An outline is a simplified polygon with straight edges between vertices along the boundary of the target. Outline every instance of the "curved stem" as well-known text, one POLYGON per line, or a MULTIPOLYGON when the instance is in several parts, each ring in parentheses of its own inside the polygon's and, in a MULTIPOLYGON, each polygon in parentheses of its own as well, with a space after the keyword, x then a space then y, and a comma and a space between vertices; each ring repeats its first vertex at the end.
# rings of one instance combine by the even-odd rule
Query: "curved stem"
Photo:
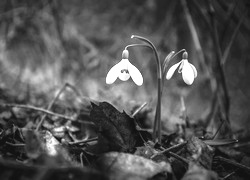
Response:
POLYGON ((165 82, 164 80, 166 79, 164 79, 166 76, 166 69, 170 61, 174 55, 175 53, 175 51, 171 51, 166 57, 164 61, 162 66, 163 70, 162 75, 163 76, 162 83, 161 96, 162 94, 162 93, 165 82))
POLYGON ((182 52, 186 52, 186 49, 181 49, 181 50, 174 54, 171 58, 171 59, 175 57, 177 55, 182 52))
POLYGON ((152 49, 153 49, 154 53, 157 63, 158 68, 157 69, 158 73, 156 74, 158 74, 158 78, 162 79, 160 78, 162 78, 162 74, 161 72, 162 70, 160 61, 159 56, 157 52, 156 48, 152 42, 145 38, 140 36, 134 35, 132 35, 131 38, 134 38, 139 39, 149 44, 152 49))
POLYGON ((164 61, 163 62, 163 66, 162 64, 163 70, 163 78, 165 73, 166 68, 168 65, 173 56, 176 56, 174 55, 175 51, 171 51, 166 57, 164 61))
POLYGON ((152 49, 154 53, 157 65, 157 70, 158 88, 158 94, 156 110, 154 125, 153 132, 153 138, 156 143, 156 139, 158 138, 158 142, 161 143, 161 100, 162 82, 162 67, 157 50, 153 43, 147 39, 143 37, 135 35, 132 35, 131 38, 135 38, 143 41, 149 44, 152 49))
POLYGON ((142 46, 151 48, 152 47, 146 44, 130 44, 128 45, 123 49, 127 50, 127 48, 132 47, 138 46, 142 46))
POLYGON ((185 52, 187 51, 184 49, 182 49, 176 53, 173 51, 168 54, 165 59, 163 63, 163 67, 162 65, 163 69, 163 75, 164 77, 166 73, 166 69, 169 63, 175 56, 184 51, 185 52))

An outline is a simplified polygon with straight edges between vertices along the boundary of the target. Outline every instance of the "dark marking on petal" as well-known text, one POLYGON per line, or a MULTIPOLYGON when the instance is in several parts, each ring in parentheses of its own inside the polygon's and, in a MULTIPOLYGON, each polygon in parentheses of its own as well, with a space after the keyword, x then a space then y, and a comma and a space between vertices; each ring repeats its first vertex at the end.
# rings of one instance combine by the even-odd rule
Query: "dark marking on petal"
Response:
POLYGON ((122 68, 121 73, 125 73, 124 72, 128 74, 129 73, 127 69, 123 69, 122 68))

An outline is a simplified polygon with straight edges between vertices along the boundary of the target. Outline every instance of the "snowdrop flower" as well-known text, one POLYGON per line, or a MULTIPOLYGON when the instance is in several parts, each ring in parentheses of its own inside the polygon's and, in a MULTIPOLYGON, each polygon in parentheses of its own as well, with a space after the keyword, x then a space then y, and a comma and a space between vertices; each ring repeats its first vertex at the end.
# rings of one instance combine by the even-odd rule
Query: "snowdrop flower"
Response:
POLYGON ((189 85, 191 85, 196 77, 197 77, 197 72, 196 68, 192 64, 188 62, 187 57, 188 59, 188 53, 186 52, 184 52, 182 56, 182 60, 178 63, 172 66, 168 71, 165 78, 169 80, 173 75, 176 69, 179 67, 178 72, 178 73, 182 73, 182 77, 185 83, 189 85))
POLYGON ((106 77, 106 82, 107 84, 111 84, 115 82, 118 77, 119 77, 120 80, 125 81, 126 81, 131 77, 133 81, 134 81, 136 85, 141 86, 143 83, 143 78, 140 72, 134 65, 129 62, 128 58, 129 54, 128 50, 125 49, 122 54, 122 60, 111 68, 108 73, 106 77))

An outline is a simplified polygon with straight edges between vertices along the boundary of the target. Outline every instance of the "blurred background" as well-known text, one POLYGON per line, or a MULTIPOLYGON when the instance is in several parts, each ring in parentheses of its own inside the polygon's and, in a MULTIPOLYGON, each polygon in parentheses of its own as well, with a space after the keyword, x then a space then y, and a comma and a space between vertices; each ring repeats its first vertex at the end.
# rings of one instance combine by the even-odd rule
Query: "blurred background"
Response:
MULTIPOLYGON (((189 0, 122 0, 118 1, 104 0, 100 1, 94 0, 0 0, 0 75, 1 101, 8 101, 12 96, 12 101, 21 102, 42 106, 47 105, 49 101, 65 83, 69 83, 77 88, 85 97, 100 101, 107 101, 113 104, 120 110, 125 110, 128 114, 145 102, 149 103, 143 111, 148 112, 145 118, 153 120, 157 94, 156 65, 153 53, 149 48, 137 47, 130 49, 130 60, 141 72, 144 78, 144 84, 140 87, 136 86, 131 79, 126 82, 117 81, 111 85, 105 85, 106 75, 110 68, 121 60, 122 51, 126 45, 139 42, 130 38, 132 34, 146 37, 153 42, 158 50, 162 62, 170 51, 178 51, 184 48, 189 52, 189 62, 196 66, 199 75, 191 86, 185 85, 180 74, 176 73, 171 80, 165 82, 162 103, 162 119, 165 131, 174 132, 183 121, 180 117, 185 110, 189 124, 201 124, 208 131, 215 132, 221 121, 227 122, 225 131, 230 131, 246 134, 250 126, 250 79, 250 37, 249 1, 245 0, 205 0, 201 1, 189 0)), ((181 54, 171 61, 170 66, 181 60, 181 54)))

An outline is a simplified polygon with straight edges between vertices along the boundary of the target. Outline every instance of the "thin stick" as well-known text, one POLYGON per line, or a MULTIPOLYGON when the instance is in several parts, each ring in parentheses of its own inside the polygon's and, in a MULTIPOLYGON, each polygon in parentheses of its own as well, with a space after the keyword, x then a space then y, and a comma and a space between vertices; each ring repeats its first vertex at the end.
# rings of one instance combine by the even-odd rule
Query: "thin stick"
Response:
POLYGON ((15 144, 8 142, 5 143, 7 144, 14 147, 24 147, 26 145, 24 144, 15 144))
POLYGON ((230 173, 221 179, 224 180, 225 180, 235 174, 238 169, 236 169, 236 170, 230 173))
POLYGON ((50 115, 59 117, 65 119, 72 121, 76 121, 76 119, 71 117, 67 116, 52 112, 48 110, 33 106, 29 105, 17 104, 0 104, 0 106, 5 107, 15 107, 20 108, 29 109, 45 113, 50 115))
POLYGON ((68 144, 72 145, 76 145, 90 142, 97 141, 98 139, 98 137, 95 137, 90 139, 78 141, 72 142, 68 142, 68 144))
POLYGON ((145 102, 137 109, 136 110, 132 115, 132 117, 136 116, 147 104, 147 102, 145 102))
POLYGON ((81 153, 80 154, 80 161, 83 168, 84 166, 83 159, 84 157, 84 159, 88 164, 89 166, 90 164, 90 163, 86 156, 85 156, 83 152, 81 153))
MULTIPOLYGON (((51 110, 52 107, 57 100, 57 98, 58 100, 60 96, 65 89, 66 89, 67 85, 68 84, 64 84, 63 86, 54 98, 50 103, 47 109, 47 110, 51 110)), ((36 128, 35 131, 38 131, 43 123, 47 115, 48 114, 44 114, 41 119, 36 128)))
MULTIPOLYGON (((47 110, 51 110, 51 109, 55 103, 60 97, 60 95, 64 92, 67 87, 71 89, 79 98, 80 96, 81 102, 82 100, 82 96, 81 94, 75 87, 68 83, 65 83, 57 94, 54 98, 50 103, 47 109, 47 110)), ((37 132, 43 123, 47 115, 48 114, 44 114, 41 119, 39 123, 36 128, 36 130, 37 132)))
POLYGON ((82 167, 84 167, 83 160, 83 153, 84 152, 80 153, 80 162, 82 167))
POLYGON ((222 126, 225 122, 225 120, 221 119, 221 123, 219 127, 216 132, 211 139, 215 139, 215 138, 219 132, 222 127, 222 126))
POLYGON ((237 162, 232 161, 228 159, 224 158, 220 156, 216 158, 220 159, 219 160, 226 163, 234 166, 246 171, 248 173, 250 173, 250 167, 244 165, 237 162))
MULTIPOLYGON (((147 104, 145 101, 132 115, 132 117, 135 117, 147 104)), ((141 134, 140 130, 142 130, 140 126, 139 126, 137 121, 135 120, 137 119, 134 119, 136 124, 136 128, 138 131, 141 138, 144 143, 146 143, 146 142, 142 135, 141 134)))
POLYGON ((241 24, 242 24, 245 17, 248 11, 246 9, 245 11, 242 15, 240 20, 237 25, 234 31, 229 43, 224 51, 221 61, 221 62, 223 66, 226 62, 227 58, 229 54, 229 52, 234 41, 239 31, 240 26, 241 28, 241 24))
POLYGON ((186 165, 190 164, 188 163, 190 162, 186 159, 172 152, 168 152, 170 156, 174 157, 176 159, 181 161, 186 165))
POLYGON ((187 141, 184 142, 176 145, 175 145, 162 151, 157 153, 158 154, 154 154, 151 158, 151 159, 159 155, 167 153, 175 149, 177 149, 186 145, 187 143, 187 141))

